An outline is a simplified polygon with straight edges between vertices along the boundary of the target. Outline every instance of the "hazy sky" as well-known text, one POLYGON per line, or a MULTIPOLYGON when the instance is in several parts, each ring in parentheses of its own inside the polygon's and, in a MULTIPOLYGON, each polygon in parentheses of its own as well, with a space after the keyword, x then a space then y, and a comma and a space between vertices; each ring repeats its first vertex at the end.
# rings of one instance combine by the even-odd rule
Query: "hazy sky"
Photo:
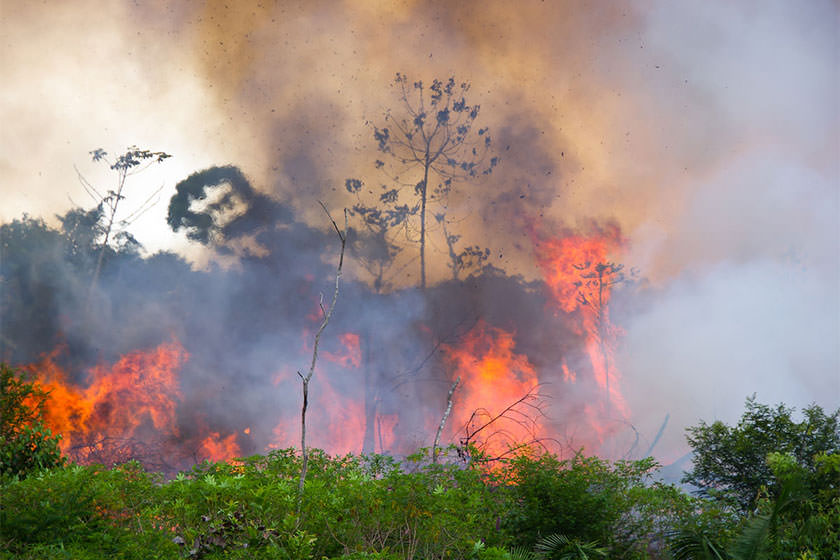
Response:
POLYGON ((620 356, 631 402, 658 397, 691 418, 730 417, 754 390, 766 401, 840 403, 840 331, 838 193, 840 182, 838 39, 840 12, 835 1, 693 2, 371 1, 231 2, 21 2, 2 1, 0 126, 0 220, 7 221, 26 213, 49 218, 75 204, 91 205, 76 177, 74 165, 97 186, 109 188, 107 169, 91 162, 87 152, 100 147, 115 154, 132 144, 173 154, 172 159, 130 180, 129 203, 163 184, 161 202, 132 230, 149 249, 185 247, 162 221, 175 184, 192 172, 215 164, 238 164, 259 188, 289 202, 310 221, 321 219, 318 198, 337 208, 350 202, 342 188, 344 177, 373 178, 374 147, 367 122, 377 122, 396 101, 390 84, 396 71, 425 81, 452 75, 472 83, 472 101, 481 104, 480 122, 490 127, 502 159, 497 174, 462 190, 451 211, 464 217, 457 224, 465 239, 488 240, 500 267, 533 275, 532 249, 522 227, 542 215, 547 227, 580 226, 591 220, 617 220, 629 241, 627 253, 615 257, 641 270, 654 286, 648 300, 621 319, 627 332, 620 356), (711 380, 730 383, 723 395, 711 380))

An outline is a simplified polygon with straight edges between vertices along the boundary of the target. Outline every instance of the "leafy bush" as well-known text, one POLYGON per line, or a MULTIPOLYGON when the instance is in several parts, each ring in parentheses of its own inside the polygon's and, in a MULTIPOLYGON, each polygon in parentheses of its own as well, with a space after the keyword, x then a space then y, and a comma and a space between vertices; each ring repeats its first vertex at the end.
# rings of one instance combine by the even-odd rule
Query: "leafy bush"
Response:
POLYGON ((53 434, 42 422, 44 404, 47 394, 28 378, 26 374, 8 366, 4 363, 0 363, 0 475, 24 477, 33 472, 64 465, 58 443, 60 437, 53 434))
POLYGON ((550 455, 521 456, 487 470, 482 464, 435 464, 425 451, 401 461, 382 455, 333 457, 314 449, 299 510, 297 488, 300 456, 289 448, 228 463, 203 463, 167 482, 134 462, 113 468, 72 466, 34 473, 25 479, 7 478, 3 483, 0 519, 3 529, 0 551, 24 558, 97 558, 91 551, 117 558, 237 558, 272 559, 337 558, 390 560, 397 558, 508 560, 535 558, 534 544, 553 533, 564 534, 563 546, 543 558, 588 551, 596 555, 603 548, 613 558, 657 558, 665 551, 647 546, 658 541, 660 531, 693 516, 699 502, 673 488, 652 483, 646 478, 655 466, 652 460, 611 463, 599 459, 578 457, 564 462, 550 455))
POLYGON ((507 467, 506 475, 511 483, 506 489, 511 497, 503 524, 511 545, 532 548, 541 540, 552 535, 561 535, 570 542, 593 543, 607 547, 615 557, 644 557, 653 549, 664 546, 664 535, 668 528, 693 514, 692 501, 674 486, 651 482, 650 476, 658 466, 652 459, 611 463, 597 458, 578 456, 569 461, 561 461, 549 453, 537 456, 522 455, 512 460, 507 467))
POLYGON ((84 550, 98 550, 100 554, 115 558, 172 558, 178 549, 165 533, 144 522, 139 514, 156 499, 156 477, 148 476, 136 463, 111 470, 98 466, 85 467, 76 465, 35 473, 24 479, 9 479, 2 486, 3 499, 0 505, 1 549, 17 554, 41 550, 46 558, 85 557, 84 550), (75 551, 69 556, 59 555, 69 551, 75 551))
POLYGON ((712 551, 720 557, 738 560, 744 558, 823 558, 840 559, 840 422, 840 409, 828 415, 818 405, 805 408, 803 422, 793 421, 792 410, 782 405, 772 408, 748 398, 745 412, 738 424, 732 428, 720 422, 709 425, 703 423, 689 429, 688 440, 694 450, 694 469, 683 479, 700 487, 700 495, 711 499, 701 507, 704 511, 694 519, 708 519, 715 508, 733 520, 716 527, 686 526, 673 532, 670 547, 674 558, 711 557, 712 551))
POLYGON ((688 441, 693 450, 693 469, 682 480, 698 487, 700 494, 732 505, 745 514, 753 511, 763 486, 776 496, 778 490, 777 481, 766 459, 769 453, 791 454, 799 464, 812 473, 816 472, 815 458, 821 454, 840 454, 840 409, 828 414, 816 405, 803 409, 803 422, 794 422, 792 409, 780 404, 774 408, 757 402, 751 398, 746 400, 746 409, 737 425, 731 427, 719 421, 709 424, 703 422, 688 429, 688 441))

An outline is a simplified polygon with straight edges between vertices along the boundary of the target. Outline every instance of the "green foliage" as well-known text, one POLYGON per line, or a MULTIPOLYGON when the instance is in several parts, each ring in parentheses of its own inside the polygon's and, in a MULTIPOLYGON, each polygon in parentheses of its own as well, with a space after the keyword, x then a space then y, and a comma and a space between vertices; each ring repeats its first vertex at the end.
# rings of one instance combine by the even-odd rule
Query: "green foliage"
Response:
POLYGON ((767 458, 767 463, 773 474, 776 495, 763 488, 757 504, 757 514, 748 520, 742 533, 733 544, 733 558, 759 558, 763 556, 771 558, 789 558, 805 553, 813 553, 822 558, 840 558, 840 454, 818 454, 813 460, 817 470, 813 471, 806 465, 800 464, 792 453, 770 453, 767 458))
POLYGON ((0 508, 0 526, 2 530, 0 549, 24 557, 26 552, 31 557, 62 558, 97 557, 84 552, 94 550, 110 558, 171 558, 177 554, 177 548, 163 532, 154 529, 138 514, 153 501, 157 478, 146 474, 137 464, 129 464, 110 470, 97 466, 83 467, 77 465, 40 472, 25 479, 6 480, 2 486, 3 499, 0 508), (44 556, 34 555, 35 550, 44 556))
POLYGON ((764 486, 774 497, 780 490, 766 459, 771 452, 789 454, 810 473, 816 472, 816 457, 823 453, 840 453, 840 409, 829 415, 816 405, 803 409, 804 421, 796 423, 792 418, 793 410, 781 404, 774 408, 760 404, 752 398, 746 400, 746 410, 736 427, 730 427, 719 421, 709 425, 704 422, 688 429, 688 441, 694 451, 693 470, 684 477, 683 481, 697 486, 701 495, 711 497, 732 505, 745 514, 753 510, 764 486))
MULTIPOLYGON (((397 558, 496 560, 533 560, 537 558, 657 558, 664 549, 655 547, 666 528, 694 523, 699 502, 669 486, 654 484, 647 477, 656 468, 652 460, 614 463, 580 456, 566 462, 549 455, 524 455, 496 465, 489 472, 478 461, 471 466, 432 463, 427 449, 402 461, 383 455, 332 457, 313 449, 299 516, 296 507, 300 455, 289 448, 228 463, 203 463, 167 482, 132 463, 113 468, 70 466, 37 473, 25 479, 5 479, 2 489, 0 552, 23 558, 92 558, 105 556, 119 558, 230 558, 279 559, 338 558, 390 560, 397 558)), ((820 460, 827 471, 835 467, 834 459, 820 460)))
POLYGON ((658 467, 653 460, 608 462, 597 458, 577 456, 569 461, 559 461, 556 457, 547 454, 538 457, 520 456, 511 461, 507 468, 510 485, 506 488, 510 498, 503 525, 512 545, 532 547, 542 539, 554 534, 578 543, 600 543, 614 555, 626 557, 644 557, 650 544, 663 543, 665 531, 692 513, 692 505, 687 496, 671 486, 650 482, 649 475, 658 467))
POLYGON ((193 557, 234 554, 238 551, 259 551, 271 558, 306 558, 314 543, 313 536, 297 529, 294 514, 295 485, 291 477, 285 471, 285 465, 276 465, 290 456, 278 453, 265 458, 257 457, 246 459, 242 465, 204 463, 195 467, 191 472, 182 474, 161 488, 159 505, 153 516, 161 526, 174 532, 186 555, 193 557))
POLYGON ((728 556, 723 547, 714 537, 696 529, 682 529, 669 533, 669 548, 671 555, 674 560, 727 560, 728 556))
POLYGON ((493 546, 487 547, 483 541, 477 541, 474 544, 469 556, 470 560, 534 560, 535 556, 532 552, 526 549, 518 548, 512 551, 509 551, 501 547, 493 546))
POLYGON ((26 374, 8 366, 4 363, 0 363, 0 437, 9 440, 24 426, 37 422, 42 416, 46 394, 27 378, 26 374))
POLYGON ((44 425, 42 421, 44 402, 47 397, 46 393, 30 380, 25 373, 10 367, 4 363, 0 363, 0 476, 13 476, 24 477, 31 473, 62 465, 64 461, 58 445, 59 437, 54 435, 44 425))
POLYGON ((827 416, 820 407, 812 406, 804 410, 804 421, 797 423, 791 418, 792 410, 781 405, 771 408, 749 399, 742 420, 733 428, 717 422, 709 426, 704 423, 689 429, 689 440, 695 452, 694 470, 684 479, 700 486, 702 494, 740 514, 740 519, 728 528, 709 531, 698 526, 679 529, 671 533, 670 548, 675 558, 725 558, 735 560, 805 558, 840 558, 840 431, 838 427, 839 410, 827 416))
POLYGON ((583 542, 575 538, 569 538, 564 535, 554 534, 542 538, 536 545, 535 549, 541 557, 559 560, 582 560, 602 558, 608 558, 608 552, 606 548, 599 546, 597 542, 583 542))
POLYGON ((439 558, 447 554, 465 555, 478 534, 492 540, 503 505, 501 494, 486 484, 482 472, 450 465, 432 464, 427 452, 409 458, 403 466, 392 458, 378 455, 347 459, 340 479, 325 478, 323 473, 307 480, 306 501, 309 510, 321 513, 325 531, 347 552, 366 550, 388 550, 405 557, 439 558))
POLYGON ((395 554, 384 551, 382 552, 355 552, 341 555, 339 558, 343 560, 399 560, 401 557, 395 554))

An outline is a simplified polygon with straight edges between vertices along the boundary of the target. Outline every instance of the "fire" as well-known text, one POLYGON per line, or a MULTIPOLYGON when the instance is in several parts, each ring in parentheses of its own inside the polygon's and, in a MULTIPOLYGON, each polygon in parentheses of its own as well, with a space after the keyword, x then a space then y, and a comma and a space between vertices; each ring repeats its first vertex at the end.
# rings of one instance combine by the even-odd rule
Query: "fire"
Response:
POLYGON ((543 420, 535 403, 535 391, 539 384, 535 369, 526 356, 515 352, 514 334, 479 322, 457 346, 442 345, 443 355, 453 378, 460 375, 462 382, 455 394, 450 423, 454 430, 464 430, 464 439, 469 440, 490 456, 500 456, 516 445, 530 443, 540 439, 544 433, 543 420))
POLYGON ((211 432, 201 443, 199 454, 202 458, 215 462, 228 460, 234 457, 241 455, 240 449, 236 441, 236 434, 234 433, 223 438, 219 432, 211 432))
MULTIPOLYGON (((357 379, 356 372, 349 378, 347 370, 357 370, 362 367, 362 357, 359 333, 346 332, 337 336, 342 347, 333 351, 324 349, 318 353, 324 360, 319 360, 313 381, 309 388, 309 399, 307 419, 308 446, 320 447, 339 454, 361 451, 366 423, 363 392, 364 387, 354 383, 347 383, 348 379, 357 379)), ((296 410, 287 412, 272 431, 274 437, 268 448, 276 448, 298 445, 300 413, 296 410)), ((275 374, 271 382, 283 393, 300 391, 298 377, 287 368, 275 374)), ((380 446, 393 443, 393 433, 383 433, 383 424, 386 431, 396 423, 386 419, 376 418, 380 446)), ((304 346, 303 351, 311 351, 308 341, 304 346)))
POLYGON ((110 441, 130 442, 147 440, 150 432, 168 436, 177 435, 176 404, 181 397, 175 372, 187 358, 187 354, 177 342, 161 345, 147 352, 135 351, 122 356, 111 368, 98 366, 89 371, 87 388, 79 387, 69 382, 65 372, 56 362, 57 350, 46 356, 42 361, 26 368, 35 373, 38 382, 49 394, 45 414, 45 422, 50 429, 62 435, 61 446, 63 452, 77 459, 82 449, 89 451, 99 450, 110 441))
POLYGON ((364 432, 365 417, 362 399, 342 393, 335 389, 328 378, 325 376, 318 380, 317 386, 313 386, 311 390, 314 395, 315 406, 309 410, 321 411, 325 416, 317 421, 313 413, 308 420, 316 420, 321 426, 311 432, 313 445, 329 449, 331 453, 342 454, 351 453, 359 453, 362 445, 361 437, 364 432), (328 438, 324 442, 323 437, 328 438))
MULTIPOLYGON (((609 321, 609 305, 612 287, 624 279, 621 265, 609 262, 609 256, 622 246, 623 242, 616 227, 609 227, 592 235, 571 234, 551 239, 535 239, 537 260, 558 311, 576 317, 576 327, 579 333, 585 337, 585 345, 596 383, 602 389, 607 417, 615 412, 626 418, 629 414, 624 398, 619 389, 620 375, 614 360, 615 344, 623 331, 609 321)), ((564 379, 574 381, 580 377, 565 362, 562 366, 564 379)))
POLYGON ((235 434, 225 436, 205 428, 192 444, 181 437, 177 408, 182 399, 177 372, 189 356, 176 340, 145 351, 132 351, 122 356, 111 366, 99 365, 89 370, 84 386, 72 382, 66 372, 57 362, 61 349, 55 350, 40 361, 25 368, 34 374, 39 385, 48 393, 44 416, 47 427, 62 436, 60 446, 63 453, 78 463, 116 463, 134 459, 168 468, 189 454, 188 448, 198 449, 197 458, 217 461, 229 459, 240 454, 235 434))
POLYGON ((338 364, 345 368, 359 368, 361 363, 360 336, 355 333, 344 333, 338 336, 344 351, 335 353, 324 351, 324 357, 328 360, 338 364))
POLYGON ((393 449, 397 442, 395 431, 397 425, 399 421, 399 414, 376 414, 376 443, 380 453, 384 453, 388 450, 393 449))

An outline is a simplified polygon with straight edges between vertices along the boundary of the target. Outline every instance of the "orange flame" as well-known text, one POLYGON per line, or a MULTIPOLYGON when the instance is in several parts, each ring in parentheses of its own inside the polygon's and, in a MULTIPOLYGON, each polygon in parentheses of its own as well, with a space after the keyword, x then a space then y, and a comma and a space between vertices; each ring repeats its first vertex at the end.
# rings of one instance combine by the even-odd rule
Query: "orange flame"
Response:
MULTIPOLYGON (((334 387, 342 374, 342 369, 357 369, 363 366, 359 334, 348 332, 337 336, 343 348, 335 353, 324 349, 318 354, 325 359, 319 365, 314 382, 310 385, 307 421, 307 446, 320 447, 339 454, 361 451, 365 422, 364 400, 361 394, 349 394, 334 387)), ((299 445, 299 415, 296 411, 285 415, 273 429, 274 438, 267 448, 278 448, 299 445)), ((296 375, 292 375, 287 367, 275 375, 271 382, 283 392, 299 391, 296 375)), ((304 345, 304 350, 309 351, 311 342, 307 340, 304 345)), ((354 387, 360 391, 364 387, 354 387)))
MULTIPOLYGON (((132 459, 147 460, 170 453, 178 461, 177 444, 180 438, 176 405, 182 400, 177 375, 178 369, 189 357, 177 340, 146 351, 135 351, 125 354, 111 367, 100 365, 89 370, 85 387, 70 382, 67 374, 56 362, 60 349, 55 350, 40 361, 25 368, 34 374, 38 383, 48 394, 44 417, 47 427, 62 436, 60 444, 62 452, 78 463, 117 463, 132 459)), ((240 454, 235 434, 224 436, 206 429, 196 438, 199 458, 217 461, 229 459, 240 454)))
POLYGON ((338 337, 343 347, 343 352, 332 353, 327 351, 323 352, 324 357, 330 361, 338 364, 345 368, 359 368, 361 365, 361 359, 360 338, 358 334, 354 333, 343 333, 338 337))
MULTIPOLYGON (((334 388, 327 375, 322 372, 309 387, 309 398, 307 420, 307 447, 318 447, 337 454, 356 453, 361 451, 365 420, 362 399, 341 393, 334 388)), ((273 438, 267 447, 273 449, 300 446, 300 410, 289 410, 272 429, 273 438)), ((300 391, 300 387, 295 387, 293 378, 288 378, 278 385, 281 391, 300 391)))
MULTIPOLYGON (((614 362, 614 350, 618 337, 624 332, 611 323, 609 317, 609 305, 612 287, 622 279, 621 267, 609 262, 609 254, 622 247, 623 241, 616 227, 609 227, 590 236, 578 235, 567 235, 559 238, 535 240, 537 247, 536 258, 558 310, 578 317, 577 331, 585 337, 585 345, 596 383, 604 391, 606 407, 626 418, 630 414, 619 388, 620 374, 614 362)), ((575 381, 579 376, 564 363, 563 367, 564 379, 575 381)))
POLYGON ((536 398, 535 391, 539 383, 535 369, 526 356, 515 352, 514 334, 488 325, 481 320, 457 346, 442 345, 443 354, 453 377, 461 376, 461 384, 455 394, 450 424, 453 430, 465 430, 464 439, 469 440, 490 456, 504 455, 511 447, 539 440, 544 433, 543 420, 534 402, 536 398))
POLYGON ((223 438, 219 432, 212 432, 205 437, 201 443, 199 454, 201 457, 213 462, 225 461, 241 455, 240 449, 236 441, 236 434, 233 433, 223 438))
POLYGON ((325 414, 323 419, 325 426, 321 429, 312 432, 313 442, 317 447, 328 448, 331 453, 343 454, 352 452, 357 453, 361 451, 365 422, 364 410, 361 399, 339 393, 333 386, 328 377, 324 375, 319 381, 318 386, 311 389, 316 395, 315 400, 317 409, 325 414), (327 436, 326 442, 320 438, 327 436))
POLYGON ((73 455, 72 450, 114 438, 125 440, 144 437, 149 431, 177 436, 176 411, 176 400, 181 398, 176 375, 177 368, 187 359, 187 354, 177 342, 161 345, 147 352, 134 351, 123 356, 110 369, 99 365, 88 372, 89 384, 86 389, 68 383, 66 372, 56 364, 57 350, 48 355, 39 363, 27 367, 49 394, 45 414, 45 422, 50 429, 62 435, 61 447, 63 452, 73 455))

